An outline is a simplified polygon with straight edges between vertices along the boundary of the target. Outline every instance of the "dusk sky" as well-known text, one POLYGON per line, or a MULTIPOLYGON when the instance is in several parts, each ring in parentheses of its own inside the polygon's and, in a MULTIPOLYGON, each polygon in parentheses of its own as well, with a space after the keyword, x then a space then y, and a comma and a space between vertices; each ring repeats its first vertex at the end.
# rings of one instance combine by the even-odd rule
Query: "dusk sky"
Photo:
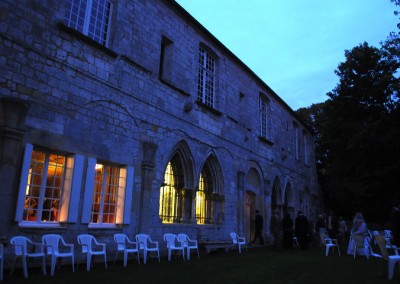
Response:
POLYGON ((251 69, 294 110, 327 100, 326 92, 332 91, 339 81, 334 71, 340 63, 345 61, 344 51, 349 50, 363 42, 367 42, 371 45, 379 47, 379 42, 384 41, 391 31, 398 31, 396 25, 400 20, 392 13, 400 8, 387 0, 247 0, 175 0, 251 69))

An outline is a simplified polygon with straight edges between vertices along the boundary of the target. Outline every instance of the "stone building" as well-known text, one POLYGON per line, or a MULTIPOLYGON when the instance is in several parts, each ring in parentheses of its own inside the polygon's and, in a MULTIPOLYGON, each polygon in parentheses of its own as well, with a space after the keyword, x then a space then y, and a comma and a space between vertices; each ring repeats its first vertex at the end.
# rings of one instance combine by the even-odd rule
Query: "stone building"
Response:
POLYGON ((137 233, 147 233, 161 242, 163 234, 184 232, 200 240, 227 240, 232 230, 250 239, 254 233, 253 222, 256 208, 264 215, 264 235, 269 238, 269 218, 273 209, 290 212, 294 218, 296 210, 302 210, 313 221, 322 205, 315 169, 313 136, 310 130, 277 94, 225 46, 173 0, 92 0, 82 1, 2 0, 0 4, 0 125, 1 129, 0 150, 0 241, 7 243, 12 236, 22 234, 38 241, 44 233, 60 233, 67 241, 74 242, 79 233, 91 233, 112 246, 114 233, 124 232, 133 237, 137 233))

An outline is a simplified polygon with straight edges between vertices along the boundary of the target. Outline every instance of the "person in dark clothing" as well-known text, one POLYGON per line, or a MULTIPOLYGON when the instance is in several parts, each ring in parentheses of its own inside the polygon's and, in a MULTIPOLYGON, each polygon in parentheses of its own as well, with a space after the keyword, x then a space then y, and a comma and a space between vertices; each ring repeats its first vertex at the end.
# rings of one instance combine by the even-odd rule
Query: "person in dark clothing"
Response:
POLYGON ((285 213, 284 217, 282 220, 283 240, 283 248, 288 249, 292 249, 293 247, 293 221, 289 213, 285 213))
POLYGON ((260 244, 264 245, 263 234, 262 236, 263 224, 263 217, 259 212, 259 210, 256 210, 255 223, 255 233, 253 241, 254 244, 258 238, 260 240, 260 244))
POLYGON ((398 200, 394 200, 393 205, 394 205, 391 212, 390 218, 391 224, 392 238, 391 242, 393 246, 394 245, 400 247, 400 201, 398 200))
POLYGON ((297 238, 299 242, 299 246, 304 250, 306 250, 308 246, 309 240, 310 242, 309 227, 309 223, 307 218, 303 215, 301 211, 298 211, 298 215, 295 220, 295 233, 297 238))
POLYGON ((274 238, 273 247, 274 245, 274 250, 280 250, 280 239, 282 228, 282 223, 279 216, 280 211, 277 209, 275 209, 271 217, 270 224, 270 230, 274 238))

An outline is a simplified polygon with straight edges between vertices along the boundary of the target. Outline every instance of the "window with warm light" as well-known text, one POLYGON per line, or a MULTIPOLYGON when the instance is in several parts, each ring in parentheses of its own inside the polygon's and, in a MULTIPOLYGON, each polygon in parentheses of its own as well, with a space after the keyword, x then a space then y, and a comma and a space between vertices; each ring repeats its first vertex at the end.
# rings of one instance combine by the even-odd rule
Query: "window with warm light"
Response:
POLYGON ((167 165, 164 176, 164 182, 160 189, 159 212, 159 216, 163 223, 181 223, 183 215, 184 209, 184 198, 183 193, 184 175, 182 166, 182 162, 178 154, 173 156, 173 157, 167 165))
POLYGON ((216 61, 214 57, 201 46, 199 49, 199 60, 198 83, 198 101, 199 101, 208 106, 214 108, 215 83, 215 79, 216 75, 215 73, 216 65, 216 61))
POLYGON ((65 15, 64 19, 67 26, 78 31, 99 43, 106 46, 108 41, 112 8, 112 2, 108 0, 67 0, 66 3, 65 15))
POLYGON ((213 180, 211 172, 209 167, 206 163, 200 175, 199 185, 199 189, 196 193, 196 220, 198 224, 208 224, 212 222, 212 200, 213 184, 213 180))
POLYGON ((59 218, 61 199, 64 182, 67 157, 62 155, 34 150, 32 154, 27 181, 23 214, 23 221, 48 222, 58 222, 59 218))
POLYGON ((91 214, 91 219, 90 223, 110 223, 112 224, 116 222, 117 208, 118 195, 118 191, 120 186, 121 178, 120 171, 120 167, 97 163, 95 167, 95 176, 93 196, 91 214))

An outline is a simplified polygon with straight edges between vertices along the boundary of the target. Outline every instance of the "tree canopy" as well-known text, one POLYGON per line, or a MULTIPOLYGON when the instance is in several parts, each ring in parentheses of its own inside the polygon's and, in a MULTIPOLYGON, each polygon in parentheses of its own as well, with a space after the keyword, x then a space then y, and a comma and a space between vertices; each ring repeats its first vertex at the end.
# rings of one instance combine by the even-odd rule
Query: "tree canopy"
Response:
MULTIPOLYGON (((300 109, 297 112, 314 131, 315 135, 317 169, 321 186, 325 194, 326 206, 338 214, 350 217, 357 211, 363 212, 370 220, 379 221, 384 221, 387 217, 390 210, 392 200, 400 197, 400 116, 399 77, 397 73, 400 67, 400 40, 399 33, 392 32, 379 48, 371 46, 365 42, 345 52, 346 61, 339 64, 335 72, 339 78, 339 83, 332 91, 327 94, 328 100, 323 103, 300 109)), ((390 0, 397 5, 400 5, 400 0, 390 0)))

